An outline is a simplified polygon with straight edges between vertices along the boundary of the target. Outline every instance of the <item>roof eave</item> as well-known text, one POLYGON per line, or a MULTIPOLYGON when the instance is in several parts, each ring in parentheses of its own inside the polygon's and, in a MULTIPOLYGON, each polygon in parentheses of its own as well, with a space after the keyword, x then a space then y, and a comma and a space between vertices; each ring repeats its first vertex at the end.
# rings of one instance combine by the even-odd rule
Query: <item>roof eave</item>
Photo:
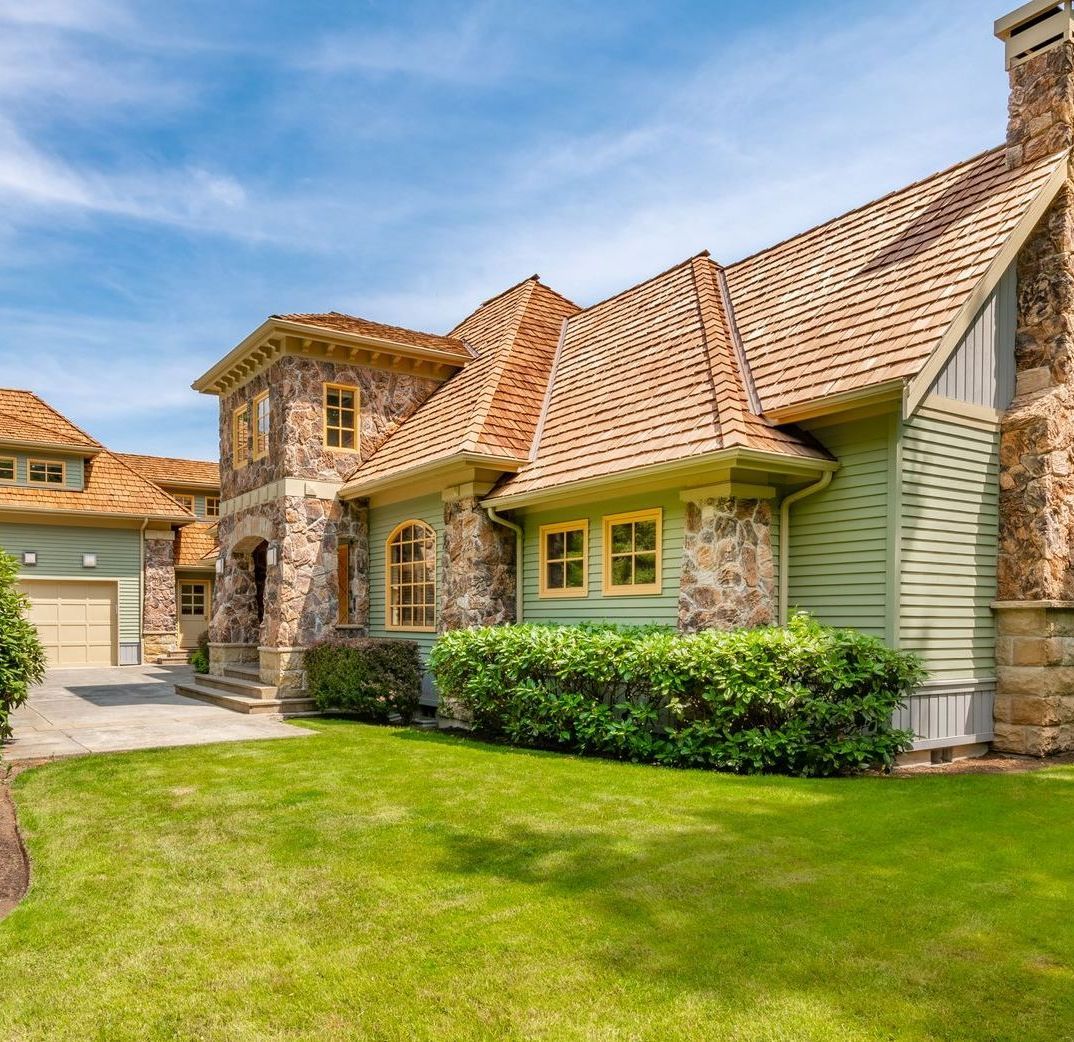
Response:
POLYGON ((466 451, 453 453, 428 462, 383 475, 365 478, 360 476, 344 484, 339 488, 338 497, 342 500, 362 498, 421 479, 428 479, 439 471, 447 471, 454 467, 464 466, 497 471, 501 473, 517 473, 527 460, 512 456, 504 456, 466 451))
POLYGON ((68 453, 93 458, 106 450, 101 446, 82 443, 71 443, 59 441, 52 441, 25 439, 3 438, 0 445, 17 449, 35 449, 68 453))
POLYGON ((764 410, 764 418, 771 424, 777 426, 801 422, 864 407, 902 401, 907 383, 906 379, 898 378, 869 386, 813 399, 781 408, 764 410))
POLYGON ((186 525, 196 520, 191 514, 173 515, 141 511, 136 512, 70 509, 59 507, 51 507, 43 504, 21 505, 0 498, 0 512, 5 513, 36 514, 60 514, 76 517, 117 518, 127 520, 146 520, 173 523, 179 525, 186 525))

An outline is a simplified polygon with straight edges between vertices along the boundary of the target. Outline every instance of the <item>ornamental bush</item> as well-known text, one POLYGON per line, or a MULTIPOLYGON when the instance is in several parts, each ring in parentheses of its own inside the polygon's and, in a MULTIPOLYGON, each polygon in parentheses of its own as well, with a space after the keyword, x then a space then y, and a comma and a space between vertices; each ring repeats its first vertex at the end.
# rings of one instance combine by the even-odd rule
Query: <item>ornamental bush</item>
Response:
POLYGON ((201 675, 208 674, 211 666, 209 646, 209 636, 208 631, 203 631, 199 636, 195 649, 190 653, 189 660, 194 672, 201 675))
POLYGON ((45 654, 36 630, 26 618, 29 601, 15 589, 19 566, 14 558, 0 550, 0 740, 11 736, 10 713, 26 701, 31 686, 43 680, 46 662, 45 654))
POLYGON ((892 726, 892 713, 926 676, 918 658, 856 631, 823 626, 807 615, 798 615, 785 627, 683 634, 668 628, 508 626, 452 631, 438 638, 430 662, 441 696, 467 711, 477 731, 523 746, 562 749, 635 761, 751 773, 786 773, 803 776, 832 776, 890 764, 913 736, 892 726))
POLYGON ((418 708, 423 670, 417 643, 409 640, 366 638, 330 638, 312 645, 306 652, 304 659, 309 693, 315 698, 319 709, 345 711, 372 722, 386 722, 396 714, 408 723, 418 708))

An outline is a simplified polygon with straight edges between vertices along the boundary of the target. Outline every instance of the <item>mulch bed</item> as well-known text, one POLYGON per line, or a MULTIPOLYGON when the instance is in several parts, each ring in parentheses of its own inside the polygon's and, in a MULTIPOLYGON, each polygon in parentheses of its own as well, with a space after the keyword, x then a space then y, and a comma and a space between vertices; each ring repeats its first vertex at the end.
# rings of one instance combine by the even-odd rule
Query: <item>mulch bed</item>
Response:
POLYGON ((29 862, 18 831, 14 806, 7 782, 0 776, 0 919, 7 915, 22 899, 29 885, 29 862))

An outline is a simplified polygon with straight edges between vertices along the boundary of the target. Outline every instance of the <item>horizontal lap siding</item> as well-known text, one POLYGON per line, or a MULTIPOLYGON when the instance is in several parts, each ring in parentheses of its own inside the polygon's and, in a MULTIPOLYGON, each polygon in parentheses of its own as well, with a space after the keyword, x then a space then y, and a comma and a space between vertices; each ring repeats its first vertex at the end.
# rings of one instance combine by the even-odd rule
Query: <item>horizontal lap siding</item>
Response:
POLYGON ((140 642, 140 591, 141 547, 140 532, 132 529, 98 529, 87 527, 0 523, 0 549, 16 556, 20 563, 19 577, 28 580, 60 577, 93 581, 118 580, 119 641, 127 643, 140 642), (37 551, 38 565, 30 567, 20 566, 23 551, 37 551), (82 566, 82 553, 97 553, 97 568, 89 569, 82 566))
POLYGON ((993 676, 995 629, 990 603, 995 597, 998 542, 998 431, 986 431, 933 415, 917 415, 904 425, 902 437, 902 512, 900 645, 921 654, 934 680, 993 676))
POLYGON ((676 490, 553 510, 528 513, 522 521, 525 530, 524 621, 569 624, 585 622, 611 622, 625 624, 652 624, 677 625, 684 510, 676 490), (603 596, 602 518, 606 515, 656 508, 662 508, 662 591, 658 594, 642 596, 603 596), (541 525, 582 520, 588 521, 589 538, 588 551, 588 596, 584 598, 540 598, 539 593, 539 529, 541 525))
POLYGON ((852 627, 883 638, 889 634, 889 509, 894 420, 888 415, 815 430, 814 434, 835 456, 841 465, 828 488, 805 499, 791 508, 790 536, 789 606, 809 612, 827 624, 852 627))
POLYGON ((369 512, 370 566, 369 572, 370 592, 370 611, 368 632, 371 636, 410 639, 418 643, 423 659, 427 659, 436 637, 436 633, 389 630, 386 625, 386 541, 393 530, 406 520, 420 520, 430 525, 436 533, 437 559, 437 616, 439 620, 439 598, 441 594, 443 569, 443 508, 441 495, 437 493, 384 507, 371 508, 369 512))
MULTIPOLYGON (((16 453, 0 448, 0 458, 15 458, 15 480, 13 484, 31 487, 50 487, 39 483, 29 483, 28 468, 30 459, 36 462, 61 462, 65 464, 65 481, 61 487, 68 490, 81 491, 84 483, 84 461, 82 457, 60 456, 46 452, 29 454, 25 453, 16 453)), ((11 482, 2 482, 0 486, 1 491, 4 484, 12 484, 11 482)))

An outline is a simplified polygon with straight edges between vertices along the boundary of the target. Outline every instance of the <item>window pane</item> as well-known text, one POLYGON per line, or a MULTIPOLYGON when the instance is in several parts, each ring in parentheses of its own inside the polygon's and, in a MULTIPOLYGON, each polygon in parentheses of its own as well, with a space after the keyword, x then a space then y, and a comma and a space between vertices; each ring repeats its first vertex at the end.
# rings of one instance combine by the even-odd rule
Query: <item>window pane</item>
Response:
POLYGON ((612 559, 611 576, 613 585, 617 586, 628 585, 632 585, 632 558, 628 557, 618 557, 612 559))
POLYGON ((628 552, 632 549, 632 538, 633 526, 630 522, 625 524, 616 524, 611 526, 612 544, 611 551, 617 553, 628 552))
POLYGON ((332 387, 326 388, 326 404, 330 406, 338 407, 340 403, 340 397, 338 389, 332 387))
POLYGON ((656 523, 654 519, 650 521, 643 521, 635 523, 635 548, 638 550, 656 550, 656 523))
POLYGON ((327 421, 329 427, 340 427, 340 413, 339 409, 330 407, 328 410, 327 421))
POLYGON ((341 448, 354 448, 354 436, 353 431, 349 429, 342 430, 341 448))
POLYGON ((578 589, 584 587, 585 572, 583 560, 572 560, 567 564, 566 577, 566 586, 569 588, 578 589))
POLYGON ((563 533, 550 533, 547 537, 547 557, 551 560, 562 559, 564 555, 565 537, 563 533))
POLYGON ((564 585, 564 567, 562 563, 549 563, 547 567, 547 586, 551 589, 561 589, 564 585))
POLYGON ((584 530, 580 529, 576 529, 566 533, 566 555, 570 557, 580 557, 584 552, 584 530))
POLYGON ((343 391, 342 390, 338 392, 338 402, 341 407, 352 411, 354 407, 354 392, 349 390, 343 391))
POLYGON ((635 584, 651 584, 656 582, 656 557, 655 553, 638 554, 635 558, 635 584))
POLYGON ((0 463, 0 479, 7 480, 13 480, 15 476, 15 465, 13 460, 2 460, 0 463))

